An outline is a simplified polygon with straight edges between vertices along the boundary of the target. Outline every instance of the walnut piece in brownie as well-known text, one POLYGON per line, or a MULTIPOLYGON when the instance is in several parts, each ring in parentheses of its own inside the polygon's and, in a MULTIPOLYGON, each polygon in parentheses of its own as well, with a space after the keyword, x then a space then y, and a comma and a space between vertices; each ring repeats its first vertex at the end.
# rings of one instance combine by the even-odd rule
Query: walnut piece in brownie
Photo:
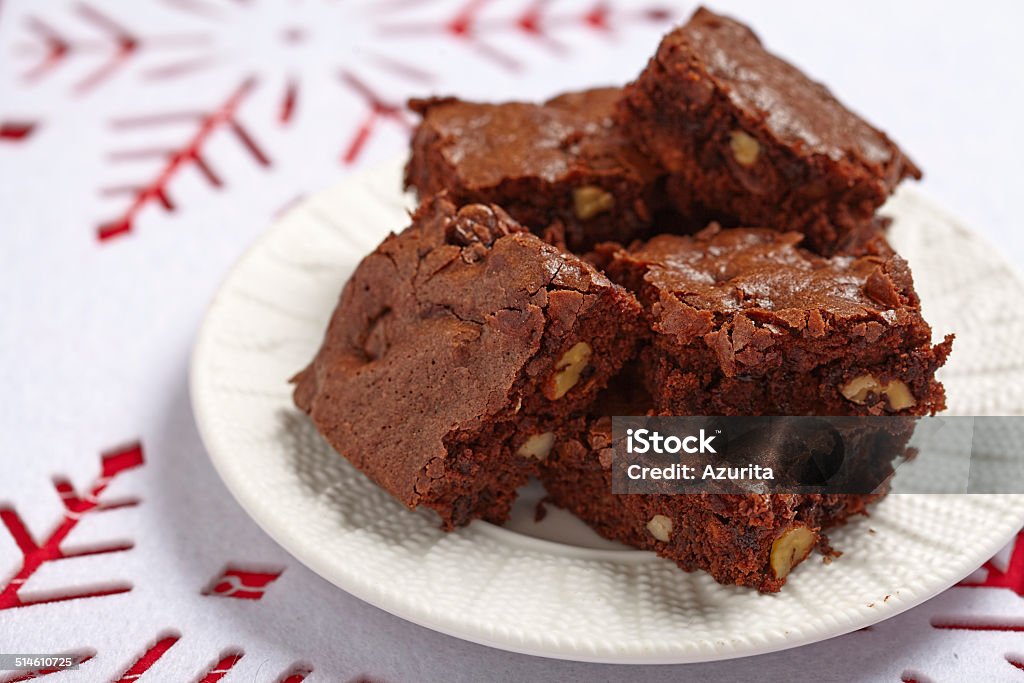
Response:
POLYGON ((804 232, 808 248, 827 255, 838 251, 849 232, 870 218, 903 178, 920 176, 921 172, 886 135, 843 106, 824 86, 765 49, 755 34, 745 25, 702 8, 685 24, 665 36, 657 51, 639 77, 625 88, 619 109, 622 128, 632 134, 640 146, 669 172, 666 189, 670 201, 685 215, 730 226, 753 225, 804 232))
POLYGON ((583 261, 542 242, 494 206, 468 205, 459 210, 440 196, 421 205, 408 229, 387 238, 361 262, 343 290, 321 348, 311 364, 295 377, 294 400, 333 446, 380 486, 410 508, 424 506, 437 511, 446 530, 478 518, 503 522, 518 488, 550 449, 553 429, 568 414, 585 408, 633 351, 639 333, 641 309, 634 297, 583 261))
MULTIPOLYGON (((790 572, 816 548, 827 556, 836 554, 830 547, 824 531, 868 510, 867 506, 884 496, 884 491, 865 494, 777 494, 715 495, 693 494, 613 494, 613 449, 611 417, 584 418, 559 434, 549 457, 541 465, 541 476, 551 501, 577 515, 602 536, 657 553, 688 571, 705 570, 719 583, 745 585, 766 592, 777 592, 785 583, 790 572)), ((891 450, 893 457, 904 453, 909 431, 892 438, 891 450)), ((863 438, 877 438, 876 434, 866 433, 863 438)))
POLYGON ((879 255, 820 257, 798 246, 802 235, 768 230, 712 226, 694 236, 661 235, 632 250, 615 253, 608 268, 612 277, 636 292, 646 311, 654 339, 641 355, 646 384, 655 396, 655 411, 666 415, 926 415, 945 408, 944 389, 934 376, 950 351, 952 335, 933 347, 930 326, 923 320, 907 263, 890 250, 879 250, 879 255))
POLYGON ((602 88, 564 94, 542 104, 515 102, 499 104, 473 103, 450 98, 411 101, 410 106, 423 117, 413 136, 411 157, 406 168, 405 186, 416 188, 421 199, 445 189, 457 204, 480 202, 499 204, 516 219, 539 234, 553 227, 573 251, 584 252, 596 243, 609 240, 628 242, 644 233, 662 204, 659 169, 636 150, 631 140, 615 125, 613 115, 620 88, 602 88))

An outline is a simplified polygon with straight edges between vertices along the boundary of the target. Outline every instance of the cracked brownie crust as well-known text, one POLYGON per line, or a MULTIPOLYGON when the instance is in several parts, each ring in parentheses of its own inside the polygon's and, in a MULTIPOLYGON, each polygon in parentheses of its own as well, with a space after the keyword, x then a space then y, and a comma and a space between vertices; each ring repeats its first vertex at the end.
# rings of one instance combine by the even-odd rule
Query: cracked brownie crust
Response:
POLYGON ((552 228, 551 242, 564 242, 572 251, 583 252, 599 242, 610 240, 627 242, 644 234, 662 204, 660 170, 634 147, 633 143, 615 124, 613 115, 620 88, 601 88, 565 94, 541 104, 522 103, 484 104, 448 98, 412 101, 409 106, 423 117, 413 136, 412 153, 405 175, 406 186, 416 188, 421 200, 445 189, 457 204, 479 202, 499 204, 520 222, 540 234, 552 228))
POLYGON ((634 297, 584 262, 541 241, 494 206, 470 205, 457 211, 445 198, 435 198, 419 208, 409 229, 389 237, 359 264, 343 291, 317 356, 295 379, 294 399, 336 450, 406 506, 434 508, 448 529, 478 517, 503 522, 516 492, 551 446, 550 432, 570 413, 585 408, 633 351, 639 331, 640 308, 634 297))
POLYGON ((667 35, 640 76, 625 88, 619 111, 623 128, 632 134, 642 149, 666 169, 668 198, 680 212, 695 219, 714 220, 729 226, 760 226, 804 232, 807 247, 824 254, 834 253, 858 225, 869 220, 903 177, 920 178, 920 171, 884 133, 880 132, 838 101, 823 84, 813 81, 794 66, 765 50, 757 36, 745 25, 702 8, 685 24, 667 35))
POLYGON ((695 415, 812 415, 931 414, 945 407, 944 390, 934 376, 950 351, 952 335, 933 347, 930 326, 923 320, 907 263, 889 250, 879 249, 876 255, 822 258, 798 246, 802 235, 763 229, 723 229, 713 226, 694 236, 661 235, 630 251, 618 250, 608 268, 612 277, 637 293, 646 310, 653 341, 641 354, 646 385, 656 397, 655 409, 662 414, 695 415))

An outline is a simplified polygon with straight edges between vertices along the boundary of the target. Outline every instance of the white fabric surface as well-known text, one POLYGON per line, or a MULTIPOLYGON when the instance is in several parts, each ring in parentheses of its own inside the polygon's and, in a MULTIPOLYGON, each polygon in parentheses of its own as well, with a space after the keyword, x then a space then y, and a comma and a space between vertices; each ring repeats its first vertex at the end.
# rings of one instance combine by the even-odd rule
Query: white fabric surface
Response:
MULTIPOLYGON (((472 645, 413 626, 353 599, 291 560, 244 515, 218 480, 198 440, 187 397, 186 362, 202 312, 227 268, 284 206, 357 168, 401 153, 407 134, 385 106, 373 115, 352 76, 395 105, 412 94, 445 93, 495 99, 544 97, 566 88, 625 81, 639 70, 667 24, 647 16, 651 6, 666 6, 681 20, 694 5, 614 0, 603 29, 583 20, 598 4, 585 0, 540 2, 540 36, 515 23, 534 3, 524 0, 476 3, 468 0, 174 0, 138 2, 5 0, 0 6, 0 282, 5 307, 0 334, 0 379, 6 391, 0 423, 0 509, 15 510, 38 542, 50 535, 64 514, 52 480, 65 477, 82 494, 99 476, 101 451, 140 441, 146 462, 113 478, 101 502, 138 498, 138 505, 84 515, 61 546, 64 551, 132 542, 131 550, 44 563, 19 592, 21 600, 130 585, 128 593, 0 610, 0 652, 85 652, 95 654, 79 671, 48 675, 52 681, 116 681, 153 642, 172 633, 181 636, 141 680, 197 680, 228 652, 245 652, 223 680, 275 681, 302 666, 313 670, 306 681, 441 681, 624 680, 1015 680, 1024 675, 1010 661, 1024 661, 1022 588, 957 588, 869 630, 791 651, 730 662, 632 669, 531 658, 472 645), (203 595, 227 566, 280 575, 257 601, 203 595), (128 233, 100 241, 97 227, 125 215, 133 196, 103 189, 143 185, 164 177, 173 211, 164 211, 155 193, 141 205, 128 233), (182 150, 190 140, 222 185, 217 188, 188 158, 169 170, 165 156, 119 154, 155 148, 182 150), (195 118, 137 119, 142 116, 222 110, 227 101, 234 115, 212 121, 204 137, 195 118), (478 7, 468 39, 442 29, 461 9, 478 7), (949 630, 932 626, 947 622, 1002 626, 1005 630, 949 630), (370 127, 364 145, 347 159, 363 123, 370 127), (103 18, 110 17, 142 40, 135 44, 103 18), (291 83, 296 94, 290 115, 282 115, 291 83), (228 100, 250 78, 255 79, 234 103, 228 100), (60 59, 40 72, 49 50, 60 59)), ((1020 264, 1024 242, 1009 212, 1020 181, 1017 118, 1024 102, 1014 49, 1023 13, 1018 4, 864 3, 845 7, 792 0, 784 3, 721 2, 714 5, 748 19, 770 44, 801 64, 899 140, 927 172, 924 188, 1020 264)), ((21 565, 21 554, 6 527, 0 525, 0 591, 21 565)), ((1008 567, 1009 549, 995 564, 1008 567)))

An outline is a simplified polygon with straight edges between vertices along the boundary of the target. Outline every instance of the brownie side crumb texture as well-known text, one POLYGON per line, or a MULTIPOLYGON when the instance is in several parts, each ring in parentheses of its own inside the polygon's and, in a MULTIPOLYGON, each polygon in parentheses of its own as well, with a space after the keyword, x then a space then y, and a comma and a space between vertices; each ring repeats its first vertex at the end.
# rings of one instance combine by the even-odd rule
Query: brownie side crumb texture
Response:
POLYGON ((630 132, 642 148, 668 171, 667 195, 678 210, 693 219, 715 220, 727 226, 754 225, 805 232, 807 247, 827 255, 840 249, 849 232, 870 218, 903 178, 922 176, 915 164, 883 133, 841 104, 824 85, 812 80, 794 66, 765 50, 757 36, 746 25, 701 8, 683 25, 665 36, 657 51, 638 78, 625 88, 618 112, 624 129, 630 132))
POLYGON ((931 327, 924 321, 907 263, 890 249, 876 244, 873 254, 822 258, 798 246, 801 235, 762 229, 723 229, 713 226, 694 236, 660 235, 629 251, 619 249, 608 268, 610 275, 637 293, 646 310, 654 341, 641 353, 646 385, 655 395, 658 413, 685 415, 929 415, 945 407, 944 389, 934 376, 951 349, 952 334, 936 346, 931 343, 931 327))
MULTIPOLYGON (((611 417, 582 417, 562 430, 550 456, 541 463, 541 476, 551 501, 578 516, 602 536, 657 553, 686 571, 705 570, 719 583, 748 586, 764 592, 777 592, 786 582, 790 572, 816 549, 828 560, 840 554, 831 548, 826 530, 846 522, 850 517, 867 514, 868 506, 885 496, 886 487, 866 494, 612 494, 613 452, 611 417)), ((891 442, 891 456, 904 455, 908 432, 891 442)))
POLYGON ((567 93, 540 104, 513 102, 498 104, 477 103, 448 98, 410 101, 410 107, 423 117, 413 136, 411 156, 406 168, 405 181, 407 188, 416 188, 421 199, 445 189, 457 204, 481 202, 499 204, 516 219, 540 235, 550 230, 549 240, 564 243, 571 251, 584 252, 599 242, 610 240, 627 242, 644 234, 663 205, 661 172, 636 149, 631 140, 614 122, 614 108, 622 90, 615 88, 600 88, 567 93))
POLYGON ((495 206, 469 205, 457 211, 445 198, 435 198, 420 207, 407 230, 390 236, 361 262, 343 290, 321 348, 312 363, 295 378, 294 400, 336 450, 406 506, 434 508, 447 530, 479 517, 498 523, 505 519, 516 492, 551 445, 550 433, 568 414, 584 409, 633 351, 639 329, 640 308, 634 297, 584 262, 540 241, 495 206))

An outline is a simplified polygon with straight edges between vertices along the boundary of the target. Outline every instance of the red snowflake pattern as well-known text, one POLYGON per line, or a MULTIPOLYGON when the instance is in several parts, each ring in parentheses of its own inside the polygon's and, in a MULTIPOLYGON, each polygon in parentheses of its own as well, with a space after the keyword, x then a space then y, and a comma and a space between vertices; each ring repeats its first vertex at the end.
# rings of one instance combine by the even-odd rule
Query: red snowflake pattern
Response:
POLYGON ((107 14, 88 4, 80 4, 75 7, 76 15, 89 26, 98 37, 81 40, 69 37, 41 18, 30 16, 25 23, 34 42, 22 46, 21 54, 38 55, 35 65, 24 73, 24 79, 30 83, 40 80, 74 57, 86 54, 107 55, 93 71, 73 87, 76 93, 84 93, 93 89, 125 67, 130 60, 146 50, 162 50, 201 45, 206 42, 206 37, 201 35, 173 35, 143 36, 127 28, 107 14))
POLYGON ((141 445, 136 443, 107 453, 102 456, 101 476, 92 484, 85 496, 79 496, 70 483, 63 479, 55 480, 55 486, 65 509, 63 517, 55 529, 41 542, 35 541, 17 511, 11 507, 0 507, 0 519, 9 531, 23 556, 22 565, 8 581, 0 587, 0 611, 33 605, 123 593, 131 590, 131 583, 117 582, 104 587, 82 590, 71 590, 27 600, 19 596, 22 587, 44 563, 77 557, 125 551, 133 547, 132 543, 118 543, 105 546, 78 550, 66 550, 62 544, 84 516, 138 504, 138 500, 132 499, 113 502, 101 502, 100 497, 111 481, 123 472, 143 465, 143 453, 141 445))
POLYGON ((112 159, 122 161, 159 157, 165 160, 156 176, 141 185, 127 185, 104 188, 103 193, 107 195, 129 194, 132 198, 124 212, 113 220, 105 223, 98 228, 97 235, 101 241, 128 234, 132 229, 141 210, 154 202, 169 212, 176 208, 169 195, 169 184, 184 167, 191 165, 197 168, 210 185, 220 188, 224 183, 220 176, 213 170, 204 154, 205 146, 213 134, 221 129, 230 130, 258 165, 271 166, 271 161, 237 118, 237 112, 242 102, 256 85, 255 79, 248 79, 227 97, 221 105, 209 112, 176 112, 117 120, 114 125, 119 128, 131 128, 143 126, 153 126, 182 121, 194 121, 198 124, 193 134, 180 147, 173 149, 136 149, 117 152, 111 155, 112 159))
POLYGON ((413 22, 395 21, 384 24, 384 29, 399 34, 420 36, 433 33, 449 36, 468 46, 483 57, 506 69, 516 71, 522 68, 522 63, 509 53, 499 48, 493 40, 495 34, 516 33, 532 39, 540 45, 556 53, 563 53, 567 47, 556 37, 560 31, 572 26, 585 27, 602 34, 610 34, 621 24, 640 22, 666 23, 675 15, 671 9, 661 6, 651 6, 643 8, 618 9, 606 2, 597 2, 584 11, 562 12, 555 10, 553 0, 532 0, 512 14, 497 16, 486 15, 486 11, 497 4, 492 0, 467 0, 449 19, 433 22, 413 22))

